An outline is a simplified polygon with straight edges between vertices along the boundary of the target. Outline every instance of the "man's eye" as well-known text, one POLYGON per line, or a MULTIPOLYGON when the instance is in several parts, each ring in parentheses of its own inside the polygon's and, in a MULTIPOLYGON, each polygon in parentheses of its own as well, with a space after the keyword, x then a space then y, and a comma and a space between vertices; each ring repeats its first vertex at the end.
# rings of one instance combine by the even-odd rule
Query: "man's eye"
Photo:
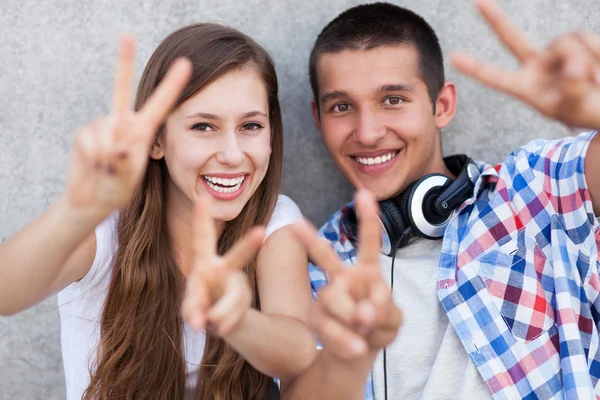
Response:
POLYGON ((385 99, 384 102, 385 105, 397 105, 401 103, 402 103, 403 100, 399 97, 395 96, 392 96, 385 99))
POLYGON ((332 109, 333 112, 346 112, 350 110, 351 109, 350 105, 349 105, 345 103, 339 103, 341 104, 336 104, 332 109))

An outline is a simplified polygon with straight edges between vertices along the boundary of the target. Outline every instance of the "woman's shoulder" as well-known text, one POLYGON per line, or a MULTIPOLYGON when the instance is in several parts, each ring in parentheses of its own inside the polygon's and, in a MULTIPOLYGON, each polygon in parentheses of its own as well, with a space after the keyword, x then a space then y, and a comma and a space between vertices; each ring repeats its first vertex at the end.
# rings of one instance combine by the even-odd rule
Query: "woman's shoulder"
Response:
POLYGON ((296 203, 289 197, 283 194, 279 194, 278 198, 271 217, 267 225, 265 239, 271 234, 282 227, 289 225, 303 218, 302 212, 296 203))
POLYGON ((82 278, 68 286, 60 293, 64 296, 68 294, 77 295, 87 292, 91 289, 97 287, 100 282, 107 276, 113 263, 112 262, 118 246, 118 223, 119 217, 118 213, 114 213, 102 222, 96 227, 94 232, 95 238, 95 253, 92 264, 86 274, 82 278))

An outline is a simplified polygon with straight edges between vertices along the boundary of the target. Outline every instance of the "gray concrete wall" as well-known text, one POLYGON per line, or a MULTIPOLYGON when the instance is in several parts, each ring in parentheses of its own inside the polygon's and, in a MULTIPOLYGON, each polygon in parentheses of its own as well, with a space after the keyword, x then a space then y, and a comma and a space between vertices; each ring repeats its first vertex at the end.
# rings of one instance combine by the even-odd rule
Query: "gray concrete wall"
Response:
MULTIPOLYGON (((131 30, 139 40, 138 75, 151 52, 165 35, 186 24, 201 21, 220 21, 240 29, 265 46, 274 56, 279 74, 286 132, 284 192, 295 199, 309 218, 319 224, 351 195, 351 191, 332 165, 313 125, 309 107, 310 95, 306 68, 309 49, 323 25, 345 8, 358 4, 359 0, 167 0, 74 0, 52 1, 30 0, 0 0, 0 241, 12 234, 45 209, 50 201, 63 187, 68 153, 75 130, 84 123, 107 112, 118 32, 131 30)), ((512 99, 489 91, 462 77, 449 67, 448 78, 457 81, 459 92, 459 110, 454 122, 444 133, 444 152, 466 152, 479 159, 497 162, 518 145, 536 137, 555 138, 566 134, 566 129, 545 120, 512 99)), ((14 317, 0 319, 0 399, 60 399, 65 397, 59 339, 58 315, 55 299, 51 299, 14 317)), ((419 12, 437 29, 445 52, 457 47, 465 48, 487 59, 512 67, 516 64, 498 43, 473 9, 471 0, 402 0, 395 2, 419 12)), ((578 28, 586 28, 600 33, 600 0, 498 0, 501 4, 539 45, 545 44, 559 33, 578 28)))

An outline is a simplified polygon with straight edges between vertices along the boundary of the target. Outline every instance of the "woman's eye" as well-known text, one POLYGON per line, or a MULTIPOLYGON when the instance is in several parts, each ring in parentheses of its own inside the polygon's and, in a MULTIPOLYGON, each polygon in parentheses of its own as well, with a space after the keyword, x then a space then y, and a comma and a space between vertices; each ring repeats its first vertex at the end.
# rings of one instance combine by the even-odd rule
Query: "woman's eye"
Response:
POLYGON ((341 104, 336 104, 332 109, 333 112, 337 112, 341 113, 349 111, 351 108, 349 104, 343 103, 339 103, 341 104))
POLYGON ((262 129, 263 127, 261 124, 257 123, 248 123, 244 125, 243 126, 243 130, 252 131, 262 129))
POLYGON ((397 105, 401 103, 402 101, 403 100, 399 97, 393 96, 385 99, 384 102, 385 105, 397 105))
POLYGON ((205 131, 212 131, 214 130, 212 126, 208 124, 204 123, 196 123, 198 124, 194 124, 191 128, 192 130, 205 131))

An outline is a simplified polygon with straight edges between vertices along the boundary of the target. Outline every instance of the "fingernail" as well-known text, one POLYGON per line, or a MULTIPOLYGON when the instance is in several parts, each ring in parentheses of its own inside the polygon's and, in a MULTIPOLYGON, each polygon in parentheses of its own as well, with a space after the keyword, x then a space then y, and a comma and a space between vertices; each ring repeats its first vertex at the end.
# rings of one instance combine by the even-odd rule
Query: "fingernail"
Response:
POLYGON ((218 330, 216 326, 213 323, 209 322, 206 328, 207 332, 213 335, 218 335, 218 330))
POLYGON ((375 319, 375 311, 374 307, 370 304, 365 304, 364 307, 364 312, 369 322, 375 319))
POLYGON ((585 65, 582 64, 578 62, 571 62, 566 66, 565 70, 565 74, 569 77, 575 79, 581 78, 585 76, 585 65))
POLYGON ((363 341, 360 341, 356 340, 351 342, 351 349, 352 353, 356 354, 360 354, 364 352, 366 349, 366 347, 363 341))

